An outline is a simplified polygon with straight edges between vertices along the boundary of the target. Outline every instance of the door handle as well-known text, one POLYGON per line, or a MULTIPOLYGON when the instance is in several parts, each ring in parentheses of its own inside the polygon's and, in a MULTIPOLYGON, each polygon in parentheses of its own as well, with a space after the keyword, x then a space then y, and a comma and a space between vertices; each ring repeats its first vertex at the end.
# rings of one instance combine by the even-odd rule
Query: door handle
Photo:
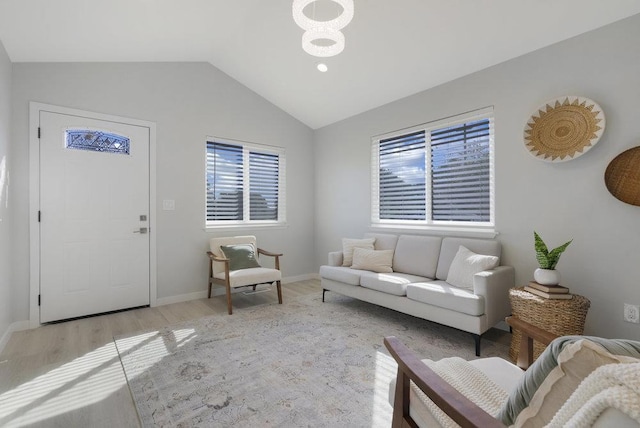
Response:
POLYGON ((138 230, 133 232, 134 233, 147 234, 148 232, 148 228, 144 227, 142 227, 138 230))

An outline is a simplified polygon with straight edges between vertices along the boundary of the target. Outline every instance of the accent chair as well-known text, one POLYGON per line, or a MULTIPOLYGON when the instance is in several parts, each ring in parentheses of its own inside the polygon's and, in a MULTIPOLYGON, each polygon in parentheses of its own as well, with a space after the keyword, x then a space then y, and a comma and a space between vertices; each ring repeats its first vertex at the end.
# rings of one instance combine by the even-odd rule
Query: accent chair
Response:
POLYGON ((210 239, 210 249, 207 253, 210 259, 209 268, 208 295, 210 299, 213 284, 225 287, 227 299, 228 315, 232 315, 232 289, 244 287, 252 287, 254 291, 257 285, 276 283, 278 302, 282 305, 281 276, 279 258, 283 254, 270 252, 257 247, 256 236, 234 236, 232 237, 219 237, 210 239), (274 257, 274 268, 261 267, 258 260, 260 255, 274 257))

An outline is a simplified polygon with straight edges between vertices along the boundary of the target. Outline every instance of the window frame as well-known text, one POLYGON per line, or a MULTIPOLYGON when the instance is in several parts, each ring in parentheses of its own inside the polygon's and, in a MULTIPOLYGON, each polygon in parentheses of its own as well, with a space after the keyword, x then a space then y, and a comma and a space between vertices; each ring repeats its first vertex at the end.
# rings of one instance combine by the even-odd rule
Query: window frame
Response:
POLYGON ((371 146, 371 227, 383 229, 402 229, 449 232, 489 234, 495 234, 495 123, 493 106, 480 109, 447 118, 440 119, 372 137, 371 146), (470 221, 455 221, 433 220, 432 207, 432 185, 431 132, 433 131, 484 119, 489 119, 489 186, 490 210, 489 221, 478 222, 470 221), (425 208, 426 220, 398 220, 380 219, 380 141, 396 138, 421 131, 425 133, 425 208))
POLYGON ((205 178, 204 201, 205 205, 204 209, 205 229, 248 228, 263 228, 282 227, 286 226, 286 153, 285 148, 232 139, 207 135, 204 147, 204 174, 205 178), (242 184, 243 206, 243 220, 208 220, 208 214, 207 201, 209 194, 207 189, 209 164, 208 159, 208 147, 209 143, 216 143, 242 147, 243 164, 242 168, 243 176, 242 184), (251 183, 250 174, 250 152, 252 152, 278 156, 278 185, 277 220, 250 220, 250 187, 251 183))

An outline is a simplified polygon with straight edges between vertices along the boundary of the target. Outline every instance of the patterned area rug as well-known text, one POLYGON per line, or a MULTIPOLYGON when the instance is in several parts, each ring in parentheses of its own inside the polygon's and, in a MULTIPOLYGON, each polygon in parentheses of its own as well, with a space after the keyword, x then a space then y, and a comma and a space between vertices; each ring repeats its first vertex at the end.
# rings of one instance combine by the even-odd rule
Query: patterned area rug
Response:
MULTIPOLYGON (((143 426, 202 427, 222 426, 263 427, 365 427, 390 426, 392 409, 388 402, 388 383, 396 374, 397 366, 383 345, 383 336, 395 335, 422 357, 436 360, 451 356, 474 359, 474 344, 470 334, 329 292, 324 304, 319 294, 284 300, 284 305, 272 304, 236 310, 233 315, 216 315, 148 332, 116 338, 116 344, 143 426)), ((499 332, 482 339, 482 356, 498 356, 508 359, 508 345, 499 332)))

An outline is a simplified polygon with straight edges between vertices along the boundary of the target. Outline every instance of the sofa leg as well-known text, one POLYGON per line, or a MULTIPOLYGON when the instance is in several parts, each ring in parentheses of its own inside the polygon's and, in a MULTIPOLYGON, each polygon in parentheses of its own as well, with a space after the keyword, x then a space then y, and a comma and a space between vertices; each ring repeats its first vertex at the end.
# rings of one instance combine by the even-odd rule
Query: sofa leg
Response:
POLYGON ((481 335, 476 334, 472 334, 474 338, 475 344, 475 354, 478 358, 480 355, 480 349, 481 335))
POLYGON ((322 298, 322 302, 325 302, 325 292, 329 290, 323 289, 322 298))

